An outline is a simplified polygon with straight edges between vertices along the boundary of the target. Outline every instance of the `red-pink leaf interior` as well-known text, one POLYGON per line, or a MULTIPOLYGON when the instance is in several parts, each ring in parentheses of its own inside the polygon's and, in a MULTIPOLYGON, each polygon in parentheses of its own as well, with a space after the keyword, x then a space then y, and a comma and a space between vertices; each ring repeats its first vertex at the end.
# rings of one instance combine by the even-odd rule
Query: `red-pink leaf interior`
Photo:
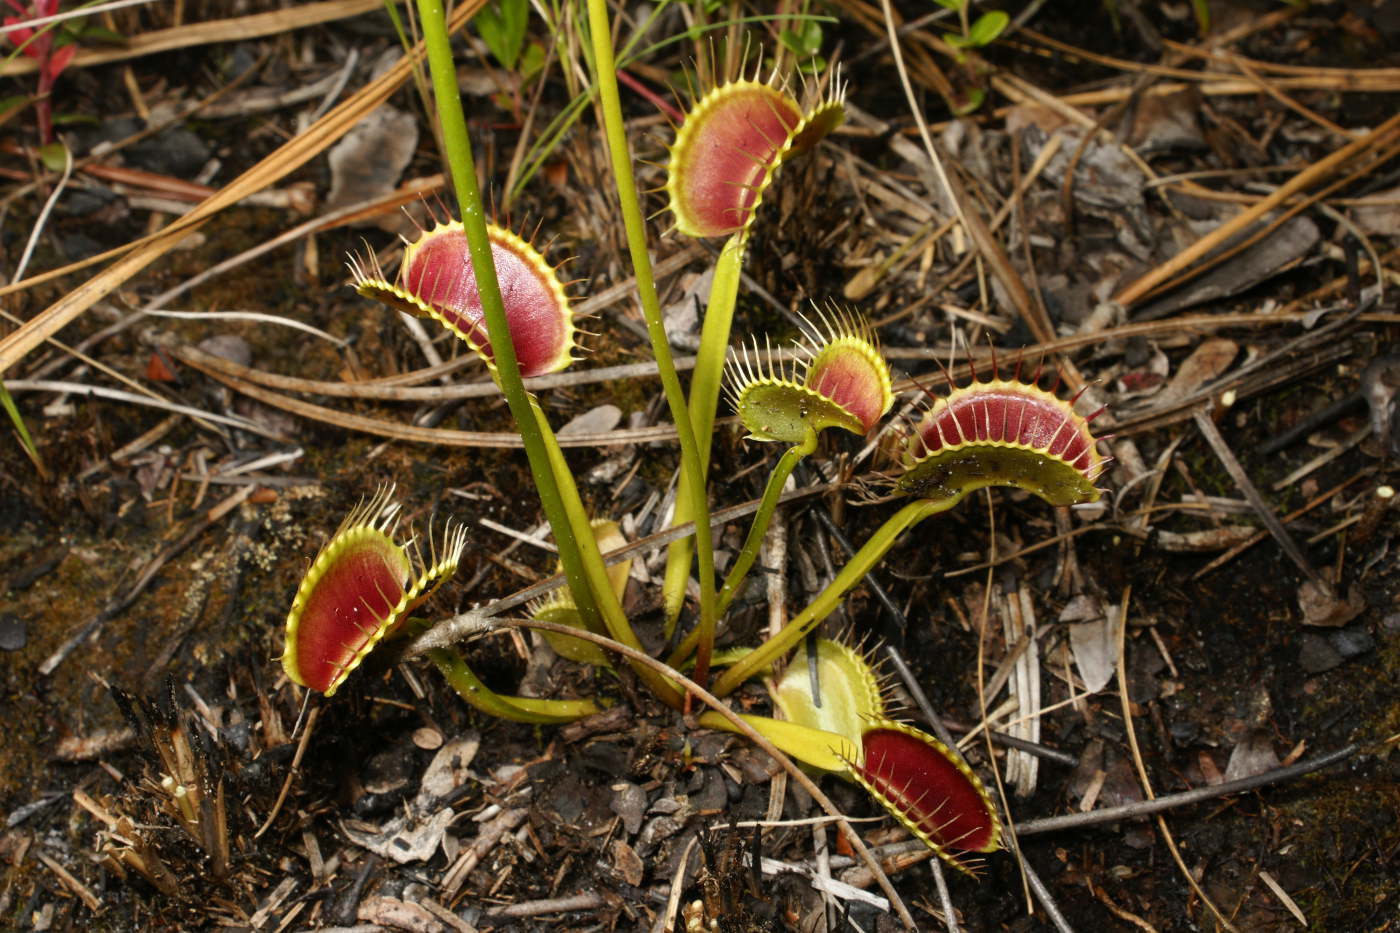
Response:
MULTIPOLYGON (((567 357, 572 338, 567 311, 551 279, 551 273, 520 254, 524 243, 492 231, 492 253, 511 337, 522 375, 528 377, 555 371, 567 357)), ((406 257, 401 279, 403 288, 432 307, 486 357, 493 358, 465 234, 457 224, 442 226, 424 236, 406 257)))
POLYGON ((975 383, 938 407, 920 426, 920 437, 927 454, 937 453, 941 449, 976 442, 998 442, 1022 445, 1060 458, 1081 472, 1087 471, 1094 463, 1093 441, 1068 403, 1028 387, 994 384, 982 386, 975 383))
POLYGON ((406 563, 397 547, 377 531, 359 537, 338 550, 318 578, 302 606, 295 633, 296 661, 303 684, 323 693, 333 688, 359 652, 391 619, 391 614, 404 595, 406 563))
POLYGON ((864 755, 860 771, 865 780, 906 818, 940 846, 960 850, 983 851, 996 841, 996 824, 978 787, 941 750, 914 736, 895 729, 875 728, 862 735, 864 755))
POLYGON ((808 370, 806 382, 808 388, 833 400, 859 419, 868 433, 885 413, 885 383, 870 361, 854 349, 849 349, 844 352, 826 354, 808 370))
POLYGON ((684 151, 677 151, 671 170, 676 179, 679 213, 692 235, 715 236, 730 234, 744 227, 759 198, 769 172, 802 115, 793 102, 785 96, 763 85, 728 86, 693 118, 704 123, 687 128, 684 151))

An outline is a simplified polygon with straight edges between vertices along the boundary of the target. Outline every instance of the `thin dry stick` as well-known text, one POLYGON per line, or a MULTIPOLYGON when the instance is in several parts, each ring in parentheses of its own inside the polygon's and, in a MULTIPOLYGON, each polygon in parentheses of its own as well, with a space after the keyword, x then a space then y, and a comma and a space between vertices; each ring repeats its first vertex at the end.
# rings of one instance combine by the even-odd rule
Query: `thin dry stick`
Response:
POLYGON ((1266 527, 1284 551, 1309 580, 1325 593, 1332 594, 1332 586, 1316 570, 1298 545, 1287 531, 1272 508, 1265 502, 1222 436, 1207 412, 1198 409, 1193 415, 1196 424, 1225 468, 1266 527))
POLYGON ((285 802, 307 747, 321 708, 318 706, 311 709, 307 717, 304 729, 278 796, 264 823, 253 835, 254 840, 258 839, 270 828, 285 802))
MULTIPOLYGON (((1347 174, 1333 180, 1324 187, 1304 196, 1288 199, 1284 207, 1267 220, 1210 255, 1182 274, 1178 279, 1161 284, 1139 296, 1140 299, 1153 298, 1178 286, 1182 282, 1198 276, 1227 262, 1268 237, 1296 215, 1316 204, 1324 212, 1331 209, 1320 203, 1334 192, 1375 173, 1376 169, 1400 153, 1400 136, 1396 136, 1367 163, 1353 169, 1347 174)), ((1350 222, 1342 221, 1344 227, 1354 227, 1350 222)), ((1215 236, 1214 230, 1207 238, 1215 236)))
MULTIPOLYGON (((402 653, 405 659, 415 657, 434 649, 450 647, 479 631, 488 621, 516 607, 527 603, 565 585, 568 580, 560 573, 474 610, 470 610, 438 624, 409 642, 402 653)), ((637 554, 649 553, 694 533, 694 522, 688 522, 664 530, 602 555, 605 562, 610 565, 637 554)), ((756 499, 742 504, 712 511, 711 526, 717 529, 728 523, 752 514, 757 510, 760 500, 756 499)), ((781 494, 779 505, 803 498, 827 493, 843 488, 839 482, 812 486, 781 494)))
POLYGON ((1229 59, 1246 77, 1258 84, 1260 90, 1284 106, 1296 112, 1305 118, 1345 141, 1355 140, 1361 134, 1344 128, 1322 116, 1304 105, 1278 88, 1275 83, 1264 78, 1250 65, 1247 59, 1235 54, 1230 54, 1229 59))
MULTIPOLYGON (((1029 880, 1024 870, 1025 862, 1020 850, 1003 779, 991 742, 986 679, 986 631, 989 623, 993 577, 992 568, 989 564, 985 580, 983 596, 977 627, 978 646, 977 661, 977 686, 980 717, 989 765, 994 777, 1002 812, 1006 820, 1008 830, 1004 834, 1022 872, 1023 893, 1028 915, 1033 913, 1032 893, 1029 880)), ((989 529, 989 561, 996 562, 996 538, 994 504, 989 488, 986 495, 989 529)))
MULTIPOLYGON (((905 94, 928 155, 964 226, 982 254, 992 266, 993 273, 1006 289, 1018 312, 1037 339, 1042 342, 1052 341, 1055 336, 1053 329, 1041 310, 1031 298, 1021 277, 1017 274, 981 216, 966 204, 967 196, 946 172, 934 146, 928 127, 913 91, 905 66, 890 0, 881 0, 890 46, 905 94)), ((1082 376, 1066 361, 1065 377, 1076 390, 1083 385, 1082 376)))
POLYGON ((96 397, 174 412, 184 415, 209 426, 214 423, 223 424, 261 435, 280 442, 288 442, 288 438, 279 433, 262 427, 257 423, 237 416, 223 415, 171 402, 139 386, 144 395, 96 385, 60 380, 6 380, 6 387, 13 392, 52 392, 89 398, 96 397))
POLYGON ((1359 747, 1353 744, 1323 755, 1248 777, 1164 796, 1155 797, 1142 802, 1022 822, 1017 828, 1021 836, 1074 829, 1141 818, 1196 803, 1223 797, 1294 779, 1343 761, 1355 754, 1359 747))
POLYGON ((711 693, 661 661, 612 639, 569 626, 524 619, 502 619, 496 624, 518 628, 532 628, 584 639, 649 667, 673 681, 725 718, 741 733, 781 765, 792 780, 796 781, 837 823, 874 877, 907 930, 918 933, 918 928, 899 895, 875 858, 845 816, 804 771, 753 727, 711 693))
POLYGON ((1289 199, 1329 176, 1349 161, 1370 151, 1383 149, 1400 136, 1400 114, 1399 112, 1359 139, 1337 150, 1291 178, 1274 192, 1219 226, 1210 233, 1132 283, 1116 296, 1115 300, 1126 307, 1134 304, 1166 282, 1186 271, 1188 267, 1237 234, 1245 230, 1273 209, 1282 205, 1289 199))
MULTIPOLYGON (((431 366, 399 374, 347 383, 308 379, 244 367, 191 347, 172 347, 168 350, 182 361, 201 369, 205 366, 267 388, 325 396, 400 401, 433 401, 498 396, 499 390, 492 381, 446 386, 419 385, 478 362, 476 357, 467 354, 440 366, 431 366)), ((1019 351, 1027 358, 1042 354, 1073 351, 1078 348, 1130 337, 1210 333, 1234 327, 1243 328, 1269 327, 1303 322, 1310 316, 1304 312, 1250 313, 1181 316, 1165 321, 1138 322, 1103 331, 1074 335, 1026 347, 1019 351)), ((535 391, 592 384, 609 380, 656 377, 655 362, 640 362, 590 370, 556 373, 524 380, 528 390, 535 391)), ((884 347, 881 352, 890 360, 918 360, 948 356, 948 350, 935 347, 884 347)), ((1400 314, 1362 314, 1357 320, 1370 323, 1399 323, 1400 314)), ((896 393, 922 387, 924 381, 900 380, 893 388, 896 393)), ((694 357, 675 357, 676 369, 683 371, 694 366, 694 357)), ((767 358, 774 361, 793 359, 793 351, 775 351, 767 358)), ((967 367, 954 368, 954 379, 967 376, 967 367)), ((596 303, 597 298, 584 302, 581 307, 596 303)))
MULTIPOLYGON (((232 40, 244 41, 264 36, 279 35, 304 27, 359 15, 381 6, 381 0, 328 0, 318 3, 309 3, 276 11, 202 23, 190 23, 128 37, 119 48, 79 48, 69 67, 86 67, 133 59, 161 52, 232 40)), ((38 69, 39 63, 34 59, 19 57, 0 64, 0 76, 6 77, 31 73, 38 69)))
MULTIPOLYGON (((1368 472, 1363 472, 1345 480, 1281 518, 1280 522, 1285 525, 1290 523, 1328 501, 1351 485, 1368 477, 1368 472)), ((1199 579, 1222 566, 1244 551, 1269 536, 1267 532, 1259 532, 1235 545, 1192 574, 1191 580, 1199 579)))
MULTIPOLYGON (((335 142, 390 96, 409 75, 412 65, 422 53, 421 44, 399 59, 385 74, 364 87, 359 92, 230 183, 179 220, 84 283, 0 341, 0 374, 6 371, 30 351, 172 248, 188 233, 225 208, 281 179, 335 142)), ((454 14, 452 28, 460 28, 485 0, 468 0, 454 14)))
MULTIPOLYGON (((1133 721, 1126 665, 1125 645, 1131 589, 1130 585, 1124 589, 1119 616, 1119 626, 1117 652, 1117 674, 1123 721, 1135 766, 1145 794, 1150 801, 1156 798, 1140 752, 1133 721)), ((1232 933, 1240 933, 1236 929, 1201 888, 1182 857, 1163 816, 1157 813, 1158 826, 1182 875, 1195 893, 1224 927, 1232 933)))

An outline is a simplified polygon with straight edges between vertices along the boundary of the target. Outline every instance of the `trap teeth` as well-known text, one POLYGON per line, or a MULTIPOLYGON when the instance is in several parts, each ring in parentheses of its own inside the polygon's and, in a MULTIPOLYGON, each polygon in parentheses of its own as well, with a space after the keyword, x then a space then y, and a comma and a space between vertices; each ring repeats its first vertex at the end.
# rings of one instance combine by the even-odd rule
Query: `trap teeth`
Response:
POLYGON ((771 348, 760 354, 756 341, 751 348, 742 348, 729 364, 729 393, 736 411, 753 439, 802 443, 810 433, 836 426, 860 435, 868 433, 894 404, 889 368, 867 328, 849 313, 833 309, 828 313, 818 313, 816 322, 805 318, 804 340, 797 346, 798 360, 789 366, 773 365, 771 348))
POLYGON ((1105 465, 1086 418, 1075 412, 1072 401, 1063 400, 1031 383, 995 378, 953 390, 946 398, 936 399, 904 440, 901 456, 905 470, 895 486, 903 494, 934 499, 956 498, 984 486, 1015 486, 1033 493, 1053 505, 1072 505, 1096 501, 1100 494, 1094 483, 1105 465))
POLYGON ((872 723, 862 734, 860 760, 847 763, 853 777, 897 819, 948 864, 971 875, 971 863, 961 855, 967 852, 989 852, 999 848, 1001 828, 995 809, 983 785, 963 760, 934 738, 900 722, 885 721, 872 723))

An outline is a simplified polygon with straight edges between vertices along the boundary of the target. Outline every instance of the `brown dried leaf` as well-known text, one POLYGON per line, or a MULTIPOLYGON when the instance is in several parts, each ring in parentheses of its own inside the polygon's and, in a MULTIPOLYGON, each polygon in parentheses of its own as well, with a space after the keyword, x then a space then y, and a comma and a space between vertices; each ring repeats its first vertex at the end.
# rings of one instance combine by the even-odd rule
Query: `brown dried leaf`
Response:
POLYGON ((1328 593, 1311 581, 1305 581, 1300 588, 1298 598, 1304 624, 1323 627, 1340 627, 1352 620, 1367 607, 1364 597, 1354 591, 1343 597, 1328 593))
POLYGON ((1238 345, 1233 341, 1222 338, 1204 340, 1180 366, 1177 373, 1155 401, 1159 405, 1186 397, 1225 372, 1238 354, 1238 345))
POLYGON ((626 884, 637 888, 642 884, 644 877, 644 865, 641 859, 631 847, 624 840, 618 839, 613 841, 612 848, 615 868, 626 884))

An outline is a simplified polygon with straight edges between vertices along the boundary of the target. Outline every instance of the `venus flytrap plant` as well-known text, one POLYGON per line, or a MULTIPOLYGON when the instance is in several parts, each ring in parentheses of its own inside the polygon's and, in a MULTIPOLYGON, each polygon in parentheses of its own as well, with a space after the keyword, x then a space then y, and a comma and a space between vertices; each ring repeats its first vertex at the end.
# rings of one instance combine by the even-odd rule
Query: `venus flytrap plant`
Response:
MULTIPOLYGON (((890 371, 870 330, 853 314, 834 305, 826 310, 815 310, 816 321, 803 317, 803 340, 797 344, 795 359, 788 365, 774 364, 771 344, 760 352, 756 340, 728 359, 728 392, 734 408, 752 440, 792 443, 771 472, 746 537, 719 594, 718 614, 726 612, 753 566, 786 482, 798 463, 815 450, 821 432, 833 426, 865 436, 894 405, 890 371)), ((669 663, 679 664, 694 651, 704 633, 698 626, 674 649, 669 663)))
MULTIPOLYGON (((826 639, 809 639, 769 690, 785 719, 746 715, 742 719, 790 756, 812 767, 833 772, 862 786, 892 815, 950 866, 972 875, 978 863, 966 854, 991 852, 999 846, 1001 829, 994 806, 982 783, 958 753, 924 732, 890 717, 882 683, 867 655, 843 642, 826 639), (813 693, 811 667, 816 669, 821 695, 813 693)), ((732 723, 708 712, 699 719, 703 725, 733 731, 732 723)))
POLYGON ((798 358, 786 369, 773 365, 771 353, 761 356, 754 341, 751 355, 746 347, 729 361, 731 403, 752 440, 792 443, 771 473, 745 541, 721 590, 719 610, 723 615, 753 565, 784 485, 799 461, 814 452, 820 432, 833 426, 860 435, 868 434, 892 407, 894 399, 889 367, 868 327, 854 316, 833 306, 828 312, 816 311, 816 322, 804 317, 804 341, 798 344, 798 358))
POLYGON ((427 555, 396 542, 393 536, 399 512, 391 487, 384 487, 350 513, 313 560, 296 593, 287 621, 283 667, 291 681, 331 696, 381 640, 394 634, 405 622, 409 613, 455 572, 466 542, 463 526, 448 524, 443 533, 440 548, 429 530, 427 555))
MULTIPOLYGON (((407 245, 396 284, 388 281, 370 258, 368 268, 358 261, 351 261, 356 291, 412 315, 433 319, 464 341, 495 372, 497 368, 463 226, 460 222, 440 223, 407 245)), ((570 303, 553 267, 526 241, 507 230, 488 223, 487 230, 495 272, 504 294, 503 307, 521 377, 531 377, 561 370, 574 361, 575 325, 570 303)))
MULTIPOLYGON (((644 653, 621 604, 629 565, 605 566, 601 554, 623 543, 616 523, 591 522, 563 452, 537 400, 523 389, 522 376, 556 371, 573 360, 575 329, 567 295, 550 265, 523 239, 485 222, 439 0, 418 0, 443 136, 463 220, 438 224, 408 246, 400 271, 391 283, 376 266, 352 263, 356 289, 397 309, 439 321, 482 357, 511 406, 569 587, 529 608, 559 655, 581 663, 610 666, 597 640, 623 655, 652 693, 676 710, 705 691, 717 625, 752 566, 787 477, 828 427, 869 435, 894 404, 890 373, 870 330, 851 312, 830 308, 804 320, 804 338, 792 363, 778 364, 753 341, 728 363, 728 393, 751 439, 789 445, 771 473, 743 547, 721 588, 716 586, 705 475, 744 249, 761 199, 783 161, 814 146, 843 116, 839 91, 805 108, 781 86, 749 80, 733 82, 703 96, 677 134, 668 186, 677 228, 692 235, 729 237, 718 262, 689 399, 671 360, 624 130, 605 0, 586 0, 594 77, 644 319, 682 450, 676 521, 694 520, 693 546, 672 549, 663 594, 671 623, 679 609, 695 553, 700 585, 699 622, 672 655, 669 669, 644 653), (686 666, 694 671, 683 697, 677 685, 686 666)), ((1104 467, 1086 418, 1018 372, 1012 379, 978 380, 932 402, 902 440, 894 493, 913 500, 881 526, 827 587, 782 630, 752 651, 731 653, 713 691, 723 697, 797 646, 910 527, 987 485, 1019 486, 1058 506, 1091 501, 1099 496, 1093 482, 1104 467)), ((760 735, 804 762, 861 784, 943 858, 966 871, 965 852, 994 850, 1001 831, 984 789, 957 754, 889 715, 878 678, 861 652, 820 639, 807 647, 823 686, 814 693, 804 664, 791 665, 771 688, 786 718, 743 716, 760 735)), ((289 615, 284 663, 291 679, 329 695, 380 640, 428 625, 407 615, 454 570, 465 543, 458 525, 424 559, 395 542, 388 493, 355 510, 313 563, 289 615)), ((499 694, 486 686, 456 649, 435 647, 428 655, 463 699, 490 715, 533 724, 563 723, 601 710, 602 701, 537 699, 499 694)), ((705 714, 702 724, 735 728, 725 717, 705 714)))
MULTIPOLYGON (((584 627, 593 632, 606 632, 620 642, 633 646, 640 645, 607 581, 607 575, 571 473, 539 403, 525 390, 495 265, 493 245, 476 177, 469 135, 456 84, 456 74, 441 0, 419 0, 418 5, 446 158, 461 211, 463 232, 492 358, 492 373, 506 398, 521 436, 545 513, 552 529, 566 575, 584 627)), ((633 662, 632 667, 655 695, 671 705, 681 705, 680 692, 651 668, 633 662)))

